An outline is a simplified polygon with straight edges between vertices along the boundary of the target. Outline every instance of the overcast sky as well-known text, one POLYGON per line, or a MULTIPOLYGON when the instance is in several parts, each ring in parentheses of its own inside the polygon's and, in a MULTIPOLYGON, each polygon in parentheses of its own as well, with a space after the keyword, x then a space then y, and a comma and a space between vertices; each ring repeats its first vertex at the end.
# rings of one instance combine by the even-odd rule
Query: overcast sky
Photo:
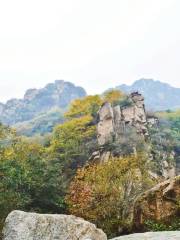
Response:
POLYGON ((4 101, 13 97, 22 97, 26 88, 38 87, 42 87, 47 83, 59 79, 71 81, 86 88, 89 93, 98 93, 108 88, 124 83, 131 83, 135 80, 141 78, 152 78, 167 82, 175 86, 180 87, 180 0, 0 0, 0 101, 4 101))

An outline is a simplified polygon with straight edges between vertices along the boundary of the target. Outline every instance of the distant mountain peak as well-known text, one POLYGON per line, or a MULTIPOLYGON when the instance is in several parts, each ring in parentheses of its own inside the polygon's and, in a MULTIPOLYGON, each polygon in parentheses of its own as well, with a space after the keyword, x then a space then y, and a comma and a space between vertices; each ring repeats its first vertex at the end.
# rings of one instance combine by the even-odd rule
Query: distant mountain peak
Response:
POLYGON ((81 87, 75 86, 73 83, 62 80, 57 80, 53 83, 47 84, 44 88, 36 89, 37 88, 28 89, 25 93, 23 99, 12 99, 8 100, 6 104, 0 104, 0 121, 5 124, 11 125, 20 122, 32 120, 33 118, 37 116, 41 113, 49 111, 53 108, 57 107, 61 109, 66 109, 72 100, 86 96, 86 91, 81 87))
POLYGON ((180 88, 176 88, 166 83, 162 82, 158 80, 141 78, 142 79, 137 80, 131 85, 122 84, 122 85, 115 87, 127 93, 130 93, 134 91, 138 91, 144 95, 145 99, 145 104, 148 109, 156 111, 171 109, 175 109, 180 108, 180 88))

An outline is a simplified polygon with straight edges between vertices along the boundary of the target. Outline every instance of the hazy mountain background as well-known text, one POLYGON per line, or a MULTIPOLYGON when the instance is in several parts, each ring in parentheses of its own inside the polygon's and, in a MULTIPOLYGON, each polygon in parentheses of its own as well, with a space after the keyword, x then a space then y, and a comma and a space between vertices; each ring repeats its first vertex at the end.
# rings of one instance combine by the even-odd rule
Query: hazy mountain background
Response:
MULTIPOLYGON (((47 84, 44 88, 38 89, 28 89, 25 94, 23 99, 13 99, 9 100, 6 104, 0 103, 0 121, 4 124, 12 126, 16 128, 19 134, 23 134, 29 136, 31 136, 35 134, 39 134, 43 135, 44 133, 51 132, 54 126, 64 121, 64 113, 67 109, 72 100, 86 96, 86 91, 82 87, 78 87, 71 83, 61 80, 57 80, 53 83, 47 84)), ((129 86, 125 84, 117 86, 116 89, 120 89, 124 92, 129 93, 134 91, 138 91, 144 95, 146 108, 148 110, 157 111, 172 110, 180 108, 180 88, 173 87, 168 84, 159 81, 155 81, 152 79, 141 79, 134 82, 133 84, 129 86)))
POLYGON ((148 110, 159 111, 168 110, 168 109, 172 110, 180 108, 180 88, 176 88, 166 83, 165 83, 151 79, 141 79, 136 81, 131 85, 127 85, 125 84, 117 86, 116 89, 119 89, 127 93, 133 92, 134 91, 138 91, 142 93, 145 98, 145 103, 146 107, 148 110))
POLYGON ((9 100, 6 104, 0 104, 0 121, 4 124, 13 126, 17 129, 20 134, 24 134, 30 136, 37 133, 43 134, 52 130, 53 126, 59 123, 63 122, 63 115, 71 101, 75 99, 84 97, 86 95, 86 91, 82 88, 76 86, 70 82, 66 82, 62 80, 58 80, 53 83, 47 84, 44 88, 38 89, 31 89, 27 90, 25 94, 23 99, 13 99, 9 100))

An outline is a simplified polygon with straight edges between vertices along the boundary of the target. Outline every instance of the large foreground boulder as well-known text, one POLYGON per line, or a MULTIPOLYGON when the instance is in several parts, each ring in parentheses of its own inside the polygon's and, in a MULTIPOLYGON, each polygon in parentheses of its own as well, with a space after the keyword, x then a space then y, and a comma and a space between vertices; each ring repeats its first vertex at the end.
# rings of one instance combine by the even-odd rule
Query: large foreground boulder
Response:
POLYGON ((111 239, 114 240, 179 240, 180 238, 180 231, 175 231, 173 232, 154 232, 140 233, 124 236, 122 236, 117 238, 111 239))
POLYGON ((134 223, 136 227, 141 229, 144 224, 147 220, 151 220, 157 222, 166 222, 169 220, 180 217, 180 176, 178 176, 174 178, 163 182, 157 185, 143 194, 143 195, 138 198, 134 206, 134 223))
POLYGON ((97 229, 95 225, 74 216, 68 215, 58 215, 44 214, 28 213, 20 211, 12 211, 8 216, 5 222, 5 226, 3 230, 3 240, 108 240, 105 234, 101 229, 97 229))

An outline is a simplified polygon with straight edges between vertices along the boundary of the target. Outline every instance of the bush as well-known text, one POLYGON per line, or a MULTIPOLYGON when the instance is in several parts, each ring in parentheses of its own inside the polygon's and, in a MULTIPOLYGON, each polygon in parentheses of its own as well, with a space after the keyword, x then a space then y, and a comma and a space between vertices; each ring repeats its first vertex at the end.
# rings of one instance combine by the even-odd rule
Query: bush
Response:
POLYGON ((152 232, 161 231, 179 231, 180 229, 180 220, 177 216, 177 218, 172 219, 166 222, 158 222, 151 220, 149 220, 145 221, 145 229, 148 231, 154 231, 152 232))
POLYGON ((133 202, 138 195, 152 184, 146 173, 145 169, 147 169, 145 157, 140 153, 136 158, 134 155, 122 158, 113 158, 106 163, 87 166, 78 170, 76 175, 70 185, 68 194, 66 198, 66 202, 70 213, 95 223, 107 233, 110 238, 120 234, 121 231, 129 232, 131 228, 131 218, 133 202))

